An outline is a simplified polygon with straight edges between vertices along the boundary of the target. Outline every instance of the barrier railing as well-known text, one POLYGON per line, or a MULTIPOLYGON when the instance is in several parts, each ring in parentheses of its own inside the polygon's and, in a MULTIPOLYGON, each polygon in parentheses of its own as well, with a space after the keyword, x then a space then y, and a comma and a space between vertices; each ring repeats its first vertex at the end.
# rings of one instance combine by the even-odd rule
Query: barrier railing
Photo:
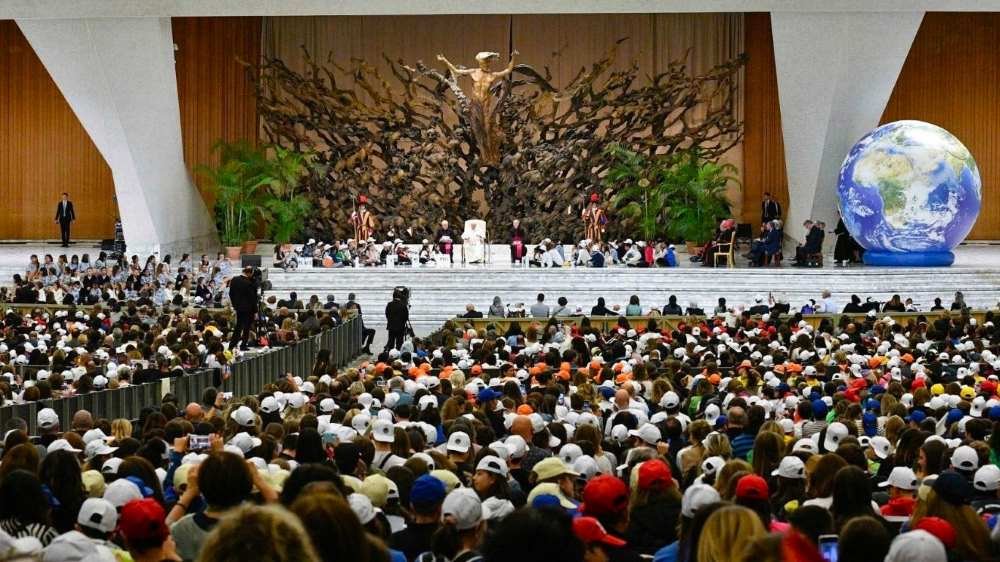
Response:
MULTIPOLYGON (((471 325, 478 333, 492 325, 498 333, 503 333, 514 323, 520 324, 522 331, 533 324, 545 325, 547 318, 524 317, 494 317, 472 318, 456 317, 452 319, 458 326, 471 325)), ((678 316, 670 315, 650 316, 625 316, 631 328, 645 327, 650 319, 655 320, 660 329, 672 330, 682 323, 689 325, 693 322, 699 322, 711 317, 701 316, 678 316)), ((898 323, 905 324, 922 316, 931 321, 941 317, 961 317, 961 311, 942 311, 887 313, 878 313, 877 317, 881 319, 888 316, 898 323)), ((864 321, 867 316, 863 313, 850 313, 846 314, 804 314, 802 319, 814 328, 818 328, 823 320, 829 320, 836 325, 841 316, 846 316, 853 321, 864 321)), ((620 316, 588 316, 591 326, 601 331, 606 331, 617 326, 620 316)), ((983 310, 973 310, 969 312, 969 318, 974 318, 981 324, 989 311, 983 310)), ((563 323, 579 325, 583 318, 579 316, 561 316, 557 319, 563 323)), ((783 315, 784 319, 794 315, 794 310, 791 314, 783 315)))
POLYGON ((158 407, 163 396, 169 393, 175 396, 181 408, 190 402, 199 402, 206 387, 215 387, 238 396, 258 393, 263 386, 289 373, 304 377, 308 376, 317 353, 322 349, 330 349, 332 363, 339 368, 345 366, 360 352, 362 337, 360 318, 356 316, 346 320, 340 326, 301 340, 295 344, 265 352, 230 365, 228 378, 218 369, 199 369, 177 377, 110 390, 105 390, 58 399, 49 399, 20 404, 10 404, 0 407, 0 427, 5 427, 10 418, 19 417, 28 422, 29 434, 37 434, 37 412, 44 408, 52 408, 58 415, 63 429, 70 429, 73 414, 82 408, 90 411, 94 416, 109 419, 123 418, 131 420, 138 419, 143 407, 158 407))

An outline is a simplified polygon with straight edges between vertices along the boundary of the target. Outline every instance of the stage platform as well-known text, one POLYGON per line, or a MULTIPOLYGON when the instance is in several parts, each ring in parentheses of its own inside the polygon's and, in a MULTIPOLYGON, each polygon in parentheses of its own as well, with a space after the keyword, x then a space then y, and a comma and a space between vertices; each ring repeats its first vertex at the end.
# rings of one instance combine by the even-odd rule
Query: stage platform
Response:
MULTIPOLYGON (((429 334, 449 318, 464 312, 465 305, 470 303, 485 314, 494 296, 500 296, 506 306, 522 302, 529 308, 539 291, 545 294, 547 303, 554 306, 559 296, 566 296, 572 309, 580 305, 587 313, 601 295, 606 298, 608 306, 619 305, 623 310, 631 295, 638 295, 644 310, 654 305, 660 309, 672 293, 684 307, 692 301, 711 311, 719 297, 724 297, 732 304, 750 302, 756 294, 766 297, 770 291, 798 308, 810 298, 818 298, 822 289, 829 289, 841 307, 854 293, 884 300, 896 293, 913 298, 922 310, 929 308, 937 295, 949 305, 955 291, 963 291, 968 302, 977 308, 995 307, 1000 299, 1000 244, 965 244, 956 249, 956 264, 947 268, 878 268, 862 266, 834 267, 828 253, 824 268, 805 269, 789 266, 750 269, 740 257, 735 268, 703 268, 690 262, 686 254, 679 254, 680 268, 633 269, 621 267, 540 269, 510 265, 506 246, 492 246, 493 263, 484 265, 440 264, 435 267, 408 266, 371 268, 303 269, 287 272, 271 267, 271 245, 260 245, 259 252, 274 288, 268 293, 282 298, 294 290, 303 298, 315 293, 325 300, 326 294, 334 294, 338 302, 345 302, 349 292, 355 292, 371 327, 378 328, 380 341, 384 334, 384 308, 395 286, 404 285, 411 289, 411 317, 417 334, 429 334)), ((0 282, 9 284, 13 273, 24 273, 30 254, 89 253, 93 259, 100 250, 97 241, 80 241, 67 250, 49 242, 0 242, 0 282)))

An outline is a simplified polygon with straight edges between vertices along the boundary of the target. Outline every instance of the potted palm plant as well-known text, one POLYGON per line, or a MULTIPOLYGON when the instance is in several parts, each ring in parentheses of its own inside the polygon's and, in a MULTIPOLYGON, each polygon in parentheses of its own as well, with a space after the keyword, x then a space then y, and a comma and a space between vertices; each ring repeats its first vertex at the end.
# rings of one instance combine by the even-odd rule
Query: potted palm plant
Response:
POLYGON ((261 215, 260 199, 262 187, 269 184, 273 179, 268 168, 266 159, 261 151, 244 141, 233 143, 220 142, 213 148, 220 154, 220 163, 215 166, 199 166, 197 172, 207 179, 209 186, 216 198, 215 211, 220 238, 226 248, 227 255, 232 259, 238 258, 244 243, 251 239, 254 226, 261 215))
POLYGON ((310 201, 303 195, 297 192, 304 177, 308 174, 313 161, 312 155, 277 146, 271 146, 272 155, 269 160, 270 180, 262 205, 262 213, 268 225, 269 235, 275 244, 281 244, 286 252, 289 244, 302 228, 303 220, 312 208, 310 201))
POLYGON ((732 181, 739 182, 733 173, 737 171, 735 165, 704 160, 696 147, 672 156, 668 165, 660 169, 660 177, 669 193, 670 201, 666 219, 671 239, 685 240, 689 253, 711 239, 719 222, 731 215, 731 207, 726 194, 727 184, 732 181))

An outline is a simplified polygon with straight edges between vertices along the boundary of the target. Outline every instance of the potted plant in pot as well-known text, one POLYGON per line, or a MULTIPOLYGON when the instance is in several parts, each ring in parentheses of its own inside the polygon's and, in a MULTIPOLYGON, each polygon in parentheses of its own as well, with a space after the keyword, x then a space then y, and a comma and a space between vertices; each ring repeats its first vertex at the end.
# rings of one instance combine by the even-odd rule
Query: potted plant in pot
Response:
POLYGON ((269 163, 271 180, 262 205, 262 213, 268 225, 268 232, 274 243, 282 246, 283 251, 288 251, 292 239, 301 229, 305 216, 313 209, 310 201, 304 196, 296 193, 303 179, 308 173, 313 160, 312 155, 277 146, 272 146, 273 153, 269 163))
POLYGON ((661 169, 660 176, 666 187, 670 201, 666 219, 671 238, 685 241, 689 254, 712 238, 718 223, 731 215, 731 207, 726 195, 727 184, 731 181, 739 181, 732 174, 737 168, 731 164, 722 164, 703 159, 698 149, 694 148, 672 156, 670 164, 661 169))
POLYGON ((215 148, 220 154, 220 163, 216 166, 199 166, 196 171, 208 179, 209 186, 216 198, 215 209, 220 238, 226 248, 227 255, 232 259, 238 258, 244 242, 250 239, 257 218, 261 216, 260 197, 260 188, 270 183, 272 179, 262 153, 248 143, 242 141, 235 143, 217 143, 215 148))

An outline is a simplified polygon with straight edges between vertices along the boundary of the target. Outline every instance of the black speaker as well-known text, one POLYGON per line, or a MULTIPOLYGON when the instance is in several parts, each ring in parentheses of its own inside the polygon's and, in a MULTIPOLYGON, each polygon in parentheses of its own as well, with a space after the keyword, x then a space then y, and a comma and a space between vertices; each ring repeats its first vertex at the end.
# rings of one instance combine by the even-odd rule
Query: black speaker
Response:
POLYGON ((262 259, 261 255, 251 254, 247 255, 241 255, 241 267, 261 267, 262 259))
POLYGON ((101 251, 115 251, 115 239, 102 239, 101 244, 101 251))

